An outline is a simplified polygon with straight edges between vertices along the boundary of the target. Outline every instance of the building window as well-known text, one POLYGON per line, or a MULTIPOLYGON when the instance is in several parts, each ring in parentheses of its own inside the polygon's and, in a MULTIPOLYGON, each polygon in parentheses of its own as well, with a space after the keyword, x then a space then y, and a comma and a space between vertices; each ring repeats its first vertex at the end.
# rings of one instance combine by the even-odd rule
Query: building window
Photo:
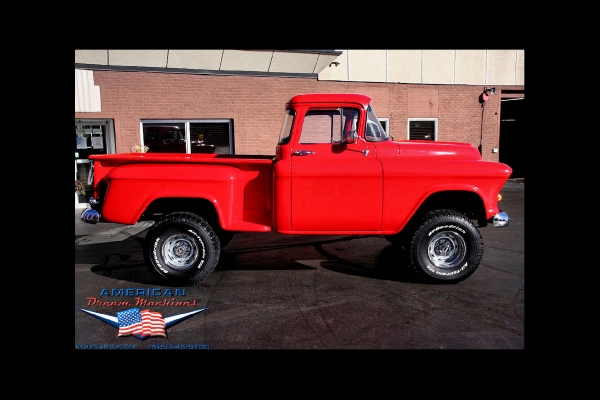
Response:
POLYGON ((148 152, 200 153, 217 154, 234 154, 233 139, 233 120, 141 120, 142 145, 149 148, 148 152))
POLYGON ((389 118, 378 118, 378 120, 383 128, 387 135, 388 137, 389 135, 389 127, 388 129, 389 123, 389 118))
POLYGON ((408 140, 426 140, 437 141, 438 131, 438 118, 408 118, 408 140))
POLYGON ((143 126, 143 145, 148 146, 148 152, 163 152, 186 153, 186 146, 185 123, 145 123, 143 126))
POLYGON ((190 133, 191 153, 203 153, 226 154, 233 154, 233 146, 229 146, 232 143, 230 131, 230 124, 226 123, 196 122, 190 122, 190 133))

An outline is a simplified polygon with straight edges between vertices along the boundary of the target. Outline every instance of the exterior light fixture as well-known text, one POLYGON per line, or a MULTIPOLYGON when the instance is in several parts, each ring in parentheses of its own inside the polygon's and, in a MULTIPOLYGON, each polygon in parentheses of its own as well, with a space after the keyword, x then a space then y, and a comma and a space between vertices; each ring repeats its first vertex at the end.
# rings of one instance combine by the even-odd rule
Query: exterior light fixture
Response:
POLYGON ((495 93, 495 87, 490 87, 492 88, 484 88, 484 89, 483 93, 480 96, 480 103, 482 103, 482 104, 489 99, 489 95, 495 93))

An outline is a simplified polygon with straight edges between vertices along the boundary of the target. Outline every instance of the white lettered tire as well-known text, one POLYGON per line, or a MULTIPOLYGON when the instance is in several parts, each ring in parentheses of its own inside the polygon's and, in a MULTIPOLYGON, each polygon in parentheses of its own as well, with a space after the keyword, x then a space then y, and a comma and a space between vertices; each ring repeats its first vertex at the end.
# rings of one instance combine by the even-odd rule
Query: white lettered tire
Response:
POLYGON ((435 282, 456 283, 465 279, 475 272, 481 262, 484 251, 483 239, 479 230, 465 215, 451 210, 435 210, 426 214, 410 240, 409 251, 411 267, 426 281, 435 282))
POLYGON ((214 270, 219 260, 221 246, 218 238, 211 226, 202 218, 193 213, 185 212, 177 212, 166 215, 159 220, 148 230, 145 238, 143 255, 147 266, 151 273, 161 280, 172 284, 187 285, 193 285, 207 278, 214 270))

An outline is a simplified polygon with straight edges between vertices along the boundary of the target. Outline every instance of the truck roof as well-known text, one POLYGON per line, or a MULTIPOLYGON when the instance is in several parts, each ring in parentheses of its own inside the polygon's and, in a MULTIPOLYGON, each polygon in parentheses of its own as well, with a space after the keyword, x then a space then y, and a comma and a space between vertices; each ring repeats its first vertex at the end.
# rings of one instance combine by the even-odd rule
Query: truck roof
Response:
POLYGON ((295 103, 301 103, 314 102, 318 103, 337 102, 352 102, 361 104, 365 109, 370 103, 371 99, 372 98, 366 95, 350 93, 310 93, 308 94, 301 94, 294 96, 288 101, 288 105, 295 103))

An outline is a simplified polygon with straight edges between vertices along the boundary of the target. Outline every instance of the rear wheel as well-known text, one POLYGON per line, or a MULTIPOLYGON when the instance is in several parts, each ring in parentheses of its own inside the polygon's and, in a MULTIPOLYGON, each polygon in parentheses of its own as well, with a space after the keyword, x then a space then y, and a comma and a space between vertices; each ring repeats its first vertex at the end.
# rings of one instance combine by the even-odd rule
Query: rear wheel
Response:
POLYGON ((410 261, 412 267, 419 275, 427 281, 454 283, 464 280, 477 269, 482 259, 484 251, 483 239, 479 230, 465 215, 451 210, 436 210, 426 214, 422 222, 415 232, 410 241, 409 247, 410 261))
POLYGON ((149 230, 146 235, 144 245, 144 258, 149 270, 159 279, 171 283, 185 285, 193 285, 207 278, 214 271, 219 259, 221 246, 218 238, 211 226, 203 219, 195 214, 187 212, 177 212, 166 215, 156 222, 149 230))

